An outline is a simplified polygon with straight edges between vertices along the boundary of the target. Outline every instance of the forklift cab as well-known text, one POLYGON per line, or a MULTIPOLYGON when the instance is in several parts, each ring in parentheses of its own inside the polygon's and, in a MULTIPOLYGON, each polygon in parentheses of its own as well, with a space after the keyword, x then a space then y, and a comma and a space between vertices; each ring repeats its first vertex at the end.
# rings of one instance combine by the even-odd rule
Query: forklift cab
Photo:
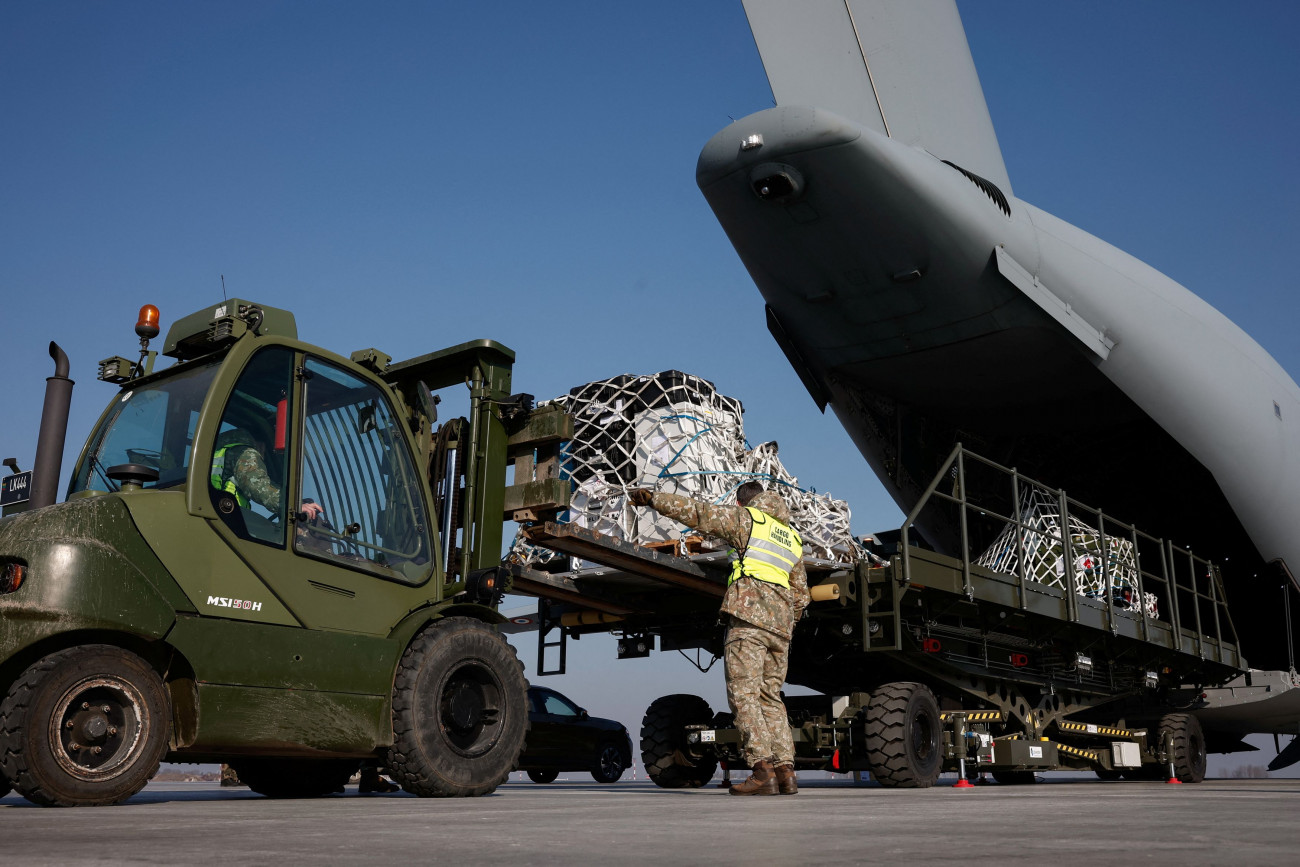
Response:
MULTIPOLYGON (((137 487, 145 491, 185 491, 190 515, 205 518, 270 585, 283 582, 287 571, 326 568, 327 583, 354 596, 360 589, 334 571, 338 569, 408 585, 423 585, 433 575, 437 561, 425 493, 404 416, 394 406, 390 390, 347 363, 297 341, 295 333, 271 333, 264 327, 256 340, 237 340, 163 371, 130 380, 101 417, 82 454, 68 491, 71 499, 137 487)), ((198 344, 180 344, 197 353, 198 344)))

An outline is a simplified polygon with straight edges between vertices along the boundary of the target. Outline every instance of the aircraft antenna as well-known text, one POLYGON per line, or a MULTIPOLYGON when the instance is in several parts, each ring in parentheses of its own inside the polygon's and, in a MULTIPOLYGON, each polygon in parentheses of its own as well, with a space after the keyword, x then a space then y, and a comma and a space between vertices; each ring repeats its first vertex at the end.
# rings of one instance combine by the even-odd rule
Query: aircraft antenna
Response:
POLYGON ((223 293, 223 301, 228 300, 226 292, 226 289, 224 281, 224 276, 223 274, 220 276, 223 293))
POLYGON ((858 29, 848 0, 844 0, 845 7, 868 77, 887 138, 892 137, 879 95, 858 29))

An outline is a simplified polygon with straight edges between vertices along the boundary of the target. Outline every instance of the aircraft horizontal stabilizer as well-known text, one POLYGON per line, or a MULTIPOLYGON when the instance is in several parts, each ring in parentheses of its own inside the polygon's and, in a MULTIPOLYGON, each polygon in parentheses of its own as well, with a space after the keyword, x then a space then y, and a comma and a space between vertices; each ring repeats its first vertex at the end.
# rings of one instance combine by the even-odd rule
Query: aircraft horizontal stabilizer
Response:
POLYGON ((826 109, 907 144, 923 148, 989 180, 1010 196, 1010 183, 962 25, 954 0, 805 0, 744 0, 745 9, 777 105, 799 105, 826 109))
POLYGON ((1293 738, 1289 744, 1283 749, 1278 754, 1269 764, 1266 769, 1270 772, 1277 771, 1290 766, 1300 761, 1300 735, 1293 738))

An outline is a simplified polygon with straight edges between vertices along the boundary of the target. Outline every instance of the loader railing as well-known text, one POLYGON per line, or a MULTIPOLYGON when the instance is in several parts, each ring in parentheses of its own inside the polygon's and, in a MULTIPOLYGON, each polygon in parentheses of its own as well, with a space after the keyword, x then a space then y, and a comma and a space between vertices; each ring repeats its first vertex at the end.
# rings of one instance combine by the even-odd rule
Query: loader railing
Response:
POLYGON ((1063 593, 1067 619, 1078 623, 1082 606, 1100 606, 1104 627, 1115 635, 1120 618, 1140 622, 1139 637, 1206 659, 1240 666, 1238 637, 1228 611, 1219 567, 1193 552, 1153 536, 1011 469, 956 445, 907 517, 900 534, 901 585, 911 581, 913 528, 924 513, 959 543, 962 589, 968 600, 979 597, 980 569, 1014 577, 1019 609, 1028 609, 1031 595, 1052 587, 1063 593))

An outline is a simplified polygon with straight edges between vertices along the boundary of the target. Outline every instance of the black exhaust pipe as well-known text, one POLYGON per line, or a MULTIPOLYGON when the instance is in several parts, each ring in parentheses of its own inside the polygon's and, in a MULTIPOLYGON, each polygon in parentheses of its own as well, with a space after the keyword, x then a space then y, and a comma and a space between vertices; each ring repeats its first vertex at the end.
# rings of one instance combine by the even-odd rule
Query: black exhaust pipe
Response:
POLYGON ((64 352, 54 341, 49 344, 49 353, 56 366, 55 374, 48 378, 33 470, 30 509, 39 508, 56 503, 58 486, 70 407, 72 389, 75 383, 68 376, 70 369, 69 359, 64 352))

